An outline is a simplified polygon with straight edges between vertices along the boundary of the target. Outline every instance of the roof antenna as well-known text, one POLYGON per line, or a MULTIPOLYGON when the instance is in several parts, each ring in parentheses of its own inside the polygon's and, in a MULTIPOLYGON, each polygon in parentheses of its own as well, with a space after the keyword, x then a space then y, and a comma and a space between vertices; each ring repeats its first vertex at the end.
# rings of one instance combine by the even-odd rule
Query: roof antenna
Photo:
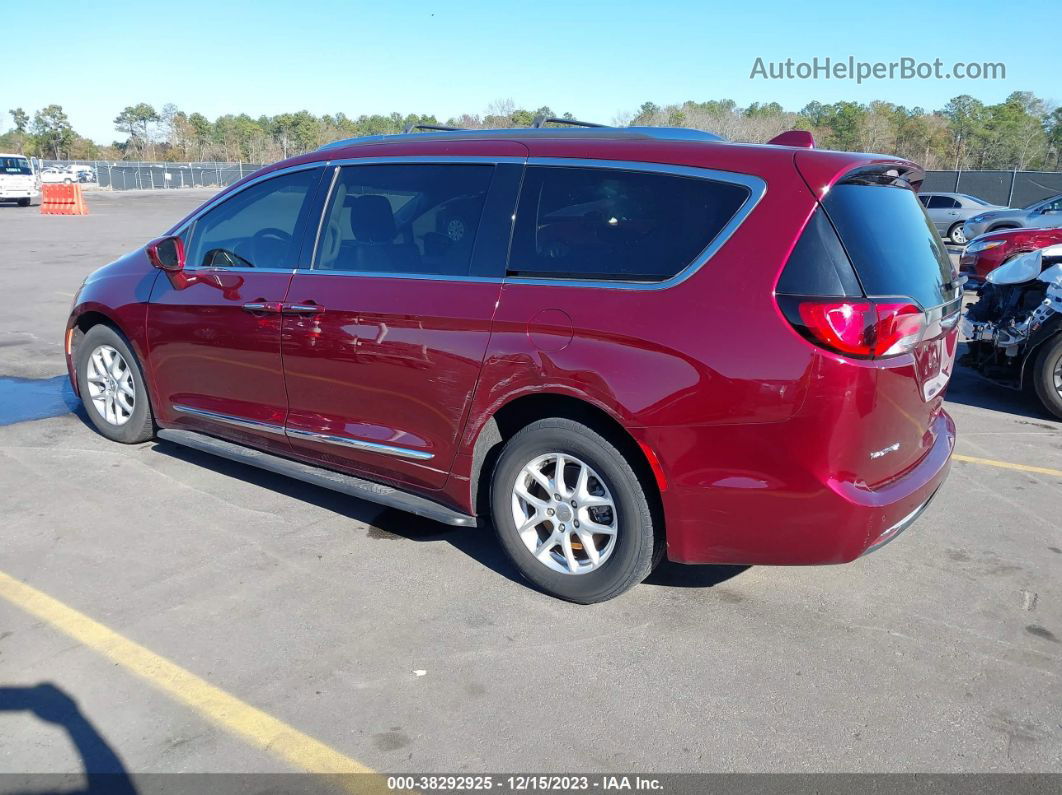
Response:
POLYGON ((590 128, 605 128, 607 125, 571 119, 547 117, 544 115, 537 115, 532 122, 531 128, 541 128, 547 123, 562 124, 590 128))
POLYGON ((410 123, 405 126, 403 130, 403 134, 409 134, 417 130, 444 131, 458 131, 466 129, 452 126, 429 124, 418 124, 410 123))

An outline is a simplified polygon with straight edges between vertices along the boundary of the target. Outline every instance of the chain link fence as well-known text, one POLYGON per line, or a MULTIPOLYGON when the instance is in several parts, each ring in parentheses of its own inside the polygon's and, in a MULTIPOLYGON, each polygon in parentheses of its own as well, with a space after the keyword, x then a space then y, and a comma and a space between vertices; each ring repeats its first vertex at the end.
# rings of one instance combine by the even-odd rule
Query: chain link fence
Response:
POLYGON ((89 166, 92 170, 92 179, 88 184, 95 184, 102 188, 117 190, 144 190, 198 188, 221 188, 232 184, 259 169, 261 165, 235 162, 149 162, 127 161, 57 160, 42 160, 41 168, 56 167, 64 171, 73 166, 89 166))
POLYGON ((954 192, 968 194, 1002 206, 1023 207, 1045 198, 1062 194, 1062 172, 1055 172, 986 170, 982 171, 928 171, 922 186, 923 192, 954 192))

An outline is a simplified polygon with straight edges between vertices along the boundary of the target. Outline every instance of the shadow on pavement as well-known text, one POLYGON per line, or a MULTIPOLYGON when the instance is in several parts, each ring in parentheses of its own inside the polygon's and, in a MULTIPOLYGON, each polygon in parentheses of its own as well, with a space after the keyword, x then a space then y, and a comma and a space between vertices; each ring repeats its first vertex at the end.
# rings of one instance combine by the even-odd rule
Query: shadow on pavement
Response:
POLYGON ((732 565, 686 565, 664 560, 643 583, 650 585, 685 588, 710 588, 733 578, 748 570, 752 566, 732 565))
MULTIPOLYGON (((155 451, 325 509, 368 525, 368 537, 382 541, 445 542, 492 571, 524 587, 533 587, 510 562, 489 525, 469 528, 454 527, 288 478, 283 476, 163 441, 156 441, 155 451)), ((691 588, 710 587, 736 576, 749 567, 741 566, 692 566, 676 564, 664 561, 645 582, 652 585, 691 588)))
POLYGON ((957 365, 946 391, 945 396, 946 403, 959 404, 996 411, 1036 420, 1058 421, 1046 411, 1035 396, 1029 392, 1009 388, 992 383, 966 367, 957 365))
POLYGON ((489 528, 463 528, 450 526, 266 471, 163 441, 156 441, 155 451, 325 509, 368 525, 368 537, 384 541, 447 542, 482 565, 513 581, 526 584, 517 571, 508 561, 489 528))
POLYGON ((0 686, 0 712, 28 712, 43 722, 57 725, 65 731, 81 759, 84 772, 83 776, 30 775, 10 777, 4 786, 15 784, 22 795, 40 795, 60 791, 68 795, 106 793, 116 795, 132 795, 137 792, 121 759, 80 710, 76 701, 61 689, 50 683, 43 683, 32 687, 16 686, 0 686), (63 786, 59 789, 48 786, 44 790, 34 787, 34 782, 62 780, 65 785, 73 780, 84 779, 85 789, 78 790, 63 786), (25 784, 20 786, 20 778, 25 784))

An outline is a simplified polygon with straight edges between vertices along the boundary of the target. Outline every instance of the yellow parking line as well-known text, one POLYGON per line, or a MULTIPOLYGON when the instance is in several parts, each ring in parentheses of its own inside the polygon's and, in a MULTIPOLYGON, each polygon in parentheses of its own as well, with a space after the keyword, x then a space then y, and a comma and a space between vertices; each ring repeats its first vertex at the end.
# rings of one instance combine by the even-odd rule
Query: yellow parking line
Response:
POLYGON ((152 684, 177 701, 195 710, 211 721, 242 738, 253 746, 268 751, 294 767, 315 773, 344 774, 376 772, 357 761, 214 686, 197 676, 40 591, 0 571, 0 597, 62 632, 152 684))
POLYGON ((1062 470, 1027 465, 996 460, 963 455, 959 454, 953 454, 953 459, 959 461, 1021 471, 1048 475, 1062 478, 1062 470))

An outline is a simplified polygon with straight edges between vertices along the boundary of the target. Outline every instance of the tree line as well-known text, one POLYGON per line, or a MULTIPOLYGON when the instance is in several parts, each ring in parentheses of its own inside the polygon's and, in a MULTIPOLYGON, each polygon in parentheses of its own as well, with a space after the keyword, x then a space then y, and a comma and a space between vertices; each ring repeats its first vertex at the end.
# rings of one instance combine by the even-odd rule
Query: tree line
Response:
MULTIPOLYGON (((732 100, 691 101, 662 106, 649 102, 612 120, 615 125, 681 126, 714 132, 734 141, 764 142, 785 129, 812 130, 819 147, 894 154, 914 160, 928 169, 987 169, 1062 170, 1062 108, 1053 108, 1032 93, 1018 91, 996 104, 988 104, 968 95, 955 96, 941 109, 929 111, 883 101, 822 103, 813 101, 798 111, 788 111, 775 102, 739 106, 732 100)), ((400 132, 409 124, 438 124, 475 129, 529 126, 536 115, 573 119, 572 113, 556 114, 547 106, 532 110, 517 108, 510 99, 494 102, 483 114, 465 114, 441 121, 431 114, 315 115, 305 111, 253 118, 246 114, 227 114, 212 120, 197 112, 188 113, 169 103, 158 109, 146 102, 125 107, 114 119, 115 127, 125 138, 103 146, 76 133, 61 105, 48 105, 31 115, 19 107, 9 111, 14 126, 0 137, 0 150, 59 159, 273 162, 343 138, 400 132)))

